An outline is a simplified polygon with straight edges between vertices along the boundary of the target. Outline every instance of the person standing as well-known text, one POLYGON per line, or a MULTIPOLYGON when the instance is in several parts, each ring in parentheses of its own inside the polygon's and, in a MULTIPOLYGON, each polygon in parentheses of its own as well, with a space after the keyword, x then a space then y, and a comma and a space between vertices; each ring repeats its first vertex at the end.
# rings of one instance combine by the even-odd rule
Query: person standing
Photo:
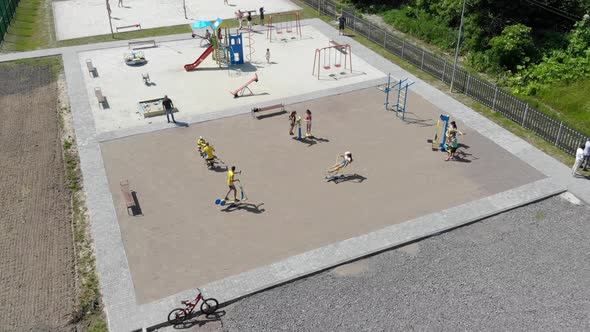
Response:
POLYGON ((229 194, 233 191, 234 193, 234 201, 238 201, 237 196, 237 191, 235 186, 235 182, 239 182, 239 179, 235 179, 234 177, 235 171, 236 166, 232 166, 230 170, 228 172, 228 176, 227 183, 229 187, 229 189, 225 197, 226 202, 228 199, 229 194))
POLYGON ((293 131, 295 127, 297 119, 297 112, 293 110, 289 116, 290 129, 289 133, 290 135, 294 135, 294 133, 293 131))
POLYGON ((171 117, 173 122, 176 123, 173 112, 174 108, 172 100, 166 95, 165 95, 163 101, 162 99, 162 104, 164 108, 168 123, 170 123, 170 117, 171 117))
POLYGON ((224 5, 229 5, 228 0, 224 0, 224 5))
POLYGON ((259 9, 260 19, 260 23, 263 27, 264 25, 264 7, 260 7, 259 9))
POLYGON ((248 11, 247 20, 247 26, 250 31, 252 28, 252 18, 251 11, 248 11))
POLYGON ((270 64, 270 50, 267 48, 265 56, 267 63, 268 64, 270 64))
POLYGON ((312 122, 312 114, 310 110, 308 108, 306 111, 305 121, 306 123, 306 132, 305 137, 310 137, 312 136, 311 132, 312 122))
POLYGON ((123 2, 123 0, 118 0, 118 7, 124 7, 123 2))
POLYGON ((447 150, 448 156, 446 160, 444 161, 449 161, 452 157, 452 159, 456 159, 456 152, 458 148, 458 141, 457 136, 458 135, 454 134, 450 137, 449 145, 447 150))
POLYGON ((576 154, 576 158, 574 164, 574 166, 572 168, 572 176, 576 177, 574 176, 580 175, 577 171, 581 165, 584 159, 584 151, 585 145, 583 144, 582 143, 578 149, 577 148, 576 154))
POLYGON ((584 171, 587 171, 590 163, 590 137, 585 144, 584 153, 584 160, 583 167, 584 171))
POLYGON ((243 19, 243 15, 242 11, 238 9, 238 11, 236 13, 236 18, 239 24, 238 30, 240 30, 244 27, 242 25, 243 19))
POLYGON ((339 31, 339 35, 344 35, 345 24, 346 20, 342 14, 342 12, 338 17, 339 31))

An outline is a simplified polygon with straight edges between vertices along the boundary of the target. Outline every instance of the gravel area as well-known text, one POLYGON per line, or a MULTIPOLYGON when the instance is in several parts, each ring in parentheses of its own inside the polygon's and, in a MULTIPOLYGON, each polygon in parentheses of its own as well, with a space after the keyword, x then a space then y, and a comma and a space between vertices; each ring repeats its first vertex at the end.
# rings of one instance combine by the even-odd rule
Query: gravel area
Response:
POLYGON ((398 331, 402 330, 441 331, 474 330, 547 331, 575 331, 590 330, 590 218, 590 207, 583 205, 576 205, 559 197, 554 197, 419 242, 254 295, 224 308, 223 331, 398 331))

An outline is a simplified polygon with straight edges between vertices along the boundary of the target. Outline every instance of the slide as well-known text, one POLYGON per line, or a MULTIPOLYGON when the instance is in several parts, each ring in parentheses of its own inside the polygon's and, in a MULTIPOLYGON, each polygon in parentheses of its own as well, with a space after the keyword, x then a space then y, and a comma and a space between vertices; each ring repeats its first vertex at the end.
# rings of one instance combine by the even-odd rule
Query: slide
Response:
POLYGON ((199 66, 204 59, 206 59, 213 51, 214 49, 212 44, 211 46, 209 46, 199 58, 193 63, 184 65, 184 69, 187 71, 189 71, 193 70, 199 66))

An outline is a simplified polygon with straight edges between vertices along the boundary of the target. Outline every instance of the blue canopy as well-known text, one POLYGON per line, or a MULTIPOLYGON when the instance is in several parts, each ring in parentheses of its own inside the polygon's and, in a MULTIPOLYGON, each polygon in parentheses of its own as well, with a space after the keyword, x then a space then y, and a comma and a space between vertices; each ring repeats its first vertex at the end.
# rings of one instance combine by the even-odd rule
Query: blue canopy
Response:
POLYGON ((202 20, 200 21, 194 22, 191 26, 192 28, 197 29, 201 29, 206 28, 212 25, 212 23, 208 21, 204 21, 202 20))

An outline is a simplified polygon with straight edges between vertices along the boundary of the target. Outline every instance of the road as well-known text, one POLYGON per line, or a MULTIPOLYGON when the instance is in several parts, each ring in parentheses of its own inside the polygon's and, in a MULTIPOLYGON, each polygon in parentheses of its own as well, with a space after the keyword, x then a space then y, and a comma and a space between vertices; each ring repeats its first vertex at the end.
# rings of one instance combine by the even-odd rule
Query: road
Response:
POLYGON ((575 331, 590 330, 590 209, 587 205, 575 205, 560 197, 554 197, 433 237, 254 295, 221 309, 221 321, 202 322, 188 330, 233 332, 242 331, 450 331, 500 330, 521 331, 575 331))

